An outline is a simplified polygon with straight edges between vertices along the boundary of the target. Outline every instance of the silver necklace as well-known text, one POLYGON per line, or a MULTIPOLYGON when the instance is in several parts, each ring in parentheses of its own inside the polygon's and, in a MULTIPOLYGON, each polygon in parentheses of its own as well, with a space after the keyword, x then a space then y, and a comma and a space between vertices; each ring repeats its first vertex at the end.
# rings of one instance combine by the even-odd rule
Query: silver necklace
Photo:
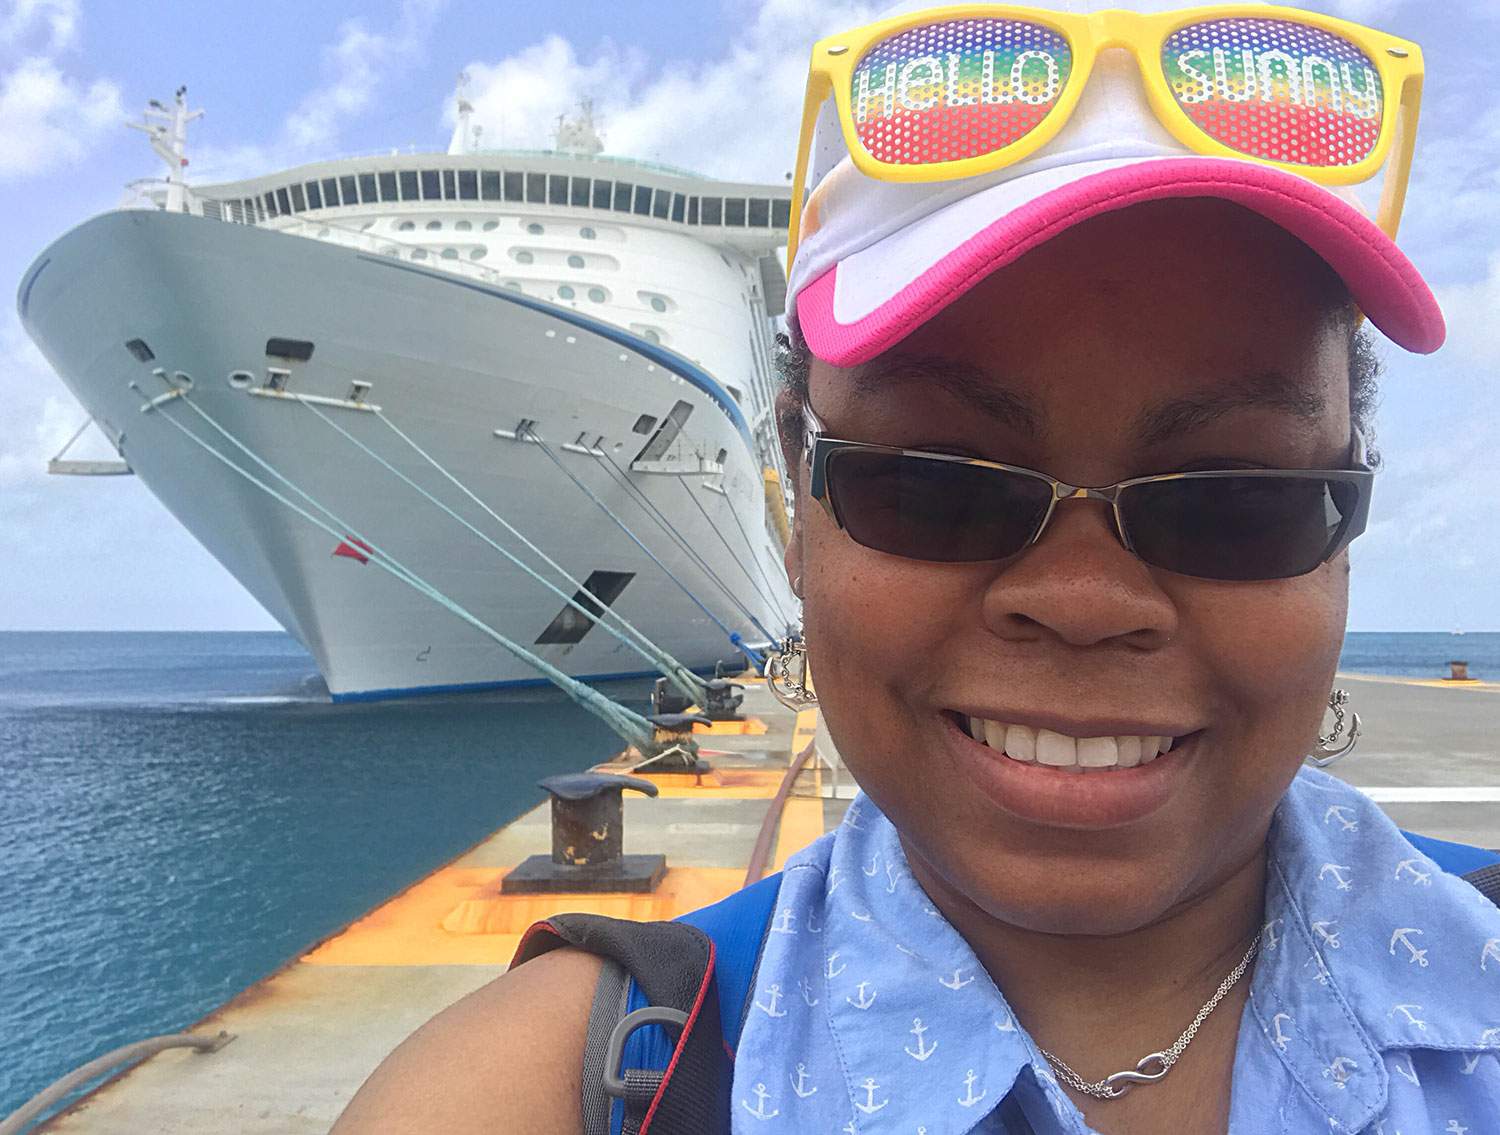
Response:
POLYGON ((1040 1046, 1039 1050, 1066 1083, 1076 1090, 1098 1099, 1108 1100, 1122 1097, 1138 1084, 1153 1084, 1164 1078, 1194 1038, 1203 1023, 1248 969, 1258 949, 1261 936, 1258 932, 1244 956, 1219 985, 1210 999, 1202 1006, 1189 1026, 1168 1049, 1150 1054, 1139 1061, 1134 1070, 1117 1072, 1098 1082, 1087 1082, 1065 1062, 1040 1046))

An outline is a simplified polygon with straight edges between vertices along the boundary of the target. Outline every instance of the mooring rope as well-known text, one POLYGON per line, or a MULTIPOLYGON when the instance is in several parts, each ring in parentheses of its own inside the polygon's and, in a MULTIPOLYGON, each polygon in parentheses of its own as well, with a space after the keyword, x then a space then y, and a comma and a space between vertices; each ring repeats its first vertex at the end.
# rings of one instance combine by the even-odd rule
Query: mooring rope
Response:
MULTIPOLYGON (((347 524, 333 512, 272 467, 192 401, 184 392, 179 399, 258 465, 335 522, 327 524, 195 434, 165 410, 166 402, 153 407, 164 420, 230 469, 310 523, 340 541, 357 539, 375 564, 429 598, 498 643, 503 648, 553 682, 576 703, 594 713, 629 744, 641 746, 650 742, 655 732, 649 721, 568 675, 494 629, 411 571, 394 557, 347 524)), ((151 402, 137 384, 130 383, 148 406, 151 402)))
MULTIPOLYGON (((672 682, 682 694, 701 704, 707 688, 700 679, 622 618, 621 623, 640 640, 632 640, 604 621, 603 614, 612 613, 612 608, 605 604, 548 558, 550 565, 569 582, 598 605, 598 613, 589 610, 498 543, 332 419, 311 402, 299 400, 314 415, 438 508, 482 540, 494 550, 613 637, 637 653, 672 682)), ((486 506, 451 474, 446 475, 514 535, 522 539, 513 527, 486 506)), ((441 472, 447 472, 413 441, 387 420, 389 426, 441 472)), ((541 554, 528 540, 527 547, 541 554)))
MULTIPOLYGON (((790 625, 785 612, 774 596, 774 590, 755 557, 755 548, 735 516, 736 524, 745 540, 749 559, 760 575, 765 588, 760 586, 732 547, 718 525, 714 521, 685 478, 678 478, 687 495, 731 557, 738 565, 755 591, 786 625, 790 625)), ((731 506, 731 517, 735 515, 731 506)))

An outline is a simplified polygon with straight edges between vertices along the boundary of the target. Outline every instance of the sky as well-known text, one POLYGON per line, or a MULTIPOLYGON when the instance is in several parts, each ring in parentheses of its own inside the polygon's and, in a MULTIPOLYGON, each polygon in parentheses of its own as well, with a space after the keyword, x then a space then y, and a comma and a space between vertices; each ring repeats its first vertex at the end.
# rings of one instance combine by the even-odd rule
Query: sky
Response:
MULTIPOLYGON (((267 0, 235 5, 125 0, 0 0, 0 231, 0 579, 0 629, 274 629, 275 623, 134 478, 48 477, 44 467, 86 416, 22 331, 11 296, 27 267, 48 242, 89 217, 120 205, 126 182, 160 172, 143 135, 124 128, 151 97, 166 101, 180 83, 207 115, 191 128, 189 178, 207 182, 270 172, 314 160, 392 148, 445 149, 453 127, 455 77, 466 71, 487 146, 546 146, 555 117, 591 96, 603 119, 607 149, 732 179, 781 181, 792 162, 808 46, 816 37, 863 23, 884 5, 847 0, 364 0, 267 0)), ((1351 630, 1500 630, 1500 384, 1500 56, 1487 47, 1500 32, 1500 0, 1302 0, 1305 6, 1373 24, 1422 44, 1428 65, 1422 131, 1401 243, 1435 289, 1449 320, 1450 343, 1434 357, 1418 358, 1382 341, 1386 370, 1376 432, 1383 459, 1369 531, 1353 547, 1351 630)), ((106 456, 103 440, 87 434, 75 456, 106 456)))

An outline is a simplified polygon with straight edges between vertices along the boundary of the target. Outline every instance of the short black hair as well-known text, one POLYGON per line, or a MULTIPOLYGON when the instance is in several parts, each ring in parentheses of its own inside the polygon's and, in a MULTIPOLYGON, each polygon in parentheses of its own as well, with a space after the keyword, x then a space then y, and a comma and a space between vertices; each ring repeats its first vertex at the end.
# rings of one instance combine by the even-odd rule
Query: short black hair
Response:
MULTIPOLYGON (((1349 336, 1349 394, 1351 423, 1364 437, 1367 447, 1367 461, 1374 468, 1380 463, 1374 443, 1373 422, 1379 399, 1379 380, 1384 368, 1369 328, 1352 306, 1344 306, 1334 316, 1347 325, 1349 336)), ((794 324, 788 332, 776 335, 775 364, 784 386, 791 396, 778 405, 778 425, 785 451, 791 455, 798 455, 802 444, 803 429, 800 407, 808 398, 812 355, 794 324)))

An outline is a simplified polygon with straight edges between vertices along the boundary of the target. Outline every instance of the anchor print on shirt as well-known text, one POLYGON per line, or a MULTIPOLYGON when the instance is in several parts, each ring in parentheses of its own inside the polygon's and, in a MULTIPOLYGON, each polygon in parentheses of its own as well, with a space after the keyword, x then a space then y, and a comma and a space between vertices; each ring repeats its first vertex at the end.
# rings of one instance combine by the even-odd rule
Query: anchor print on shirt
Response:
POLYGON ((1420 1080, 1414 1066, 1413 1057, 1408 1053, 1405 1057, 1406 1062, 1404 1068, 1399 1060, 1392 1060, 1392 1066, 1395 1071, 1415 1086, 1420 1086, 1420 1080))
POLYGON ((847 964, 842 962, 838 962, 841 955, 839 951, 834 951, 827 956, 825 975, 826 978, 831 979, 837 977, 847 968, 847 964), (838 963, 835 969, 836 962, 838 963))
POLYGON ((794 917, 794 911, 789 907, 782 907, 770 928, 771 933, 791 935, 797 932, 792 924, 794 917))
POLYGON ((1431 886, 1431 872, 1419 870, 1423 860, 1413 858, 1404 860, 1398 863, 1395 871, 1394 878, 1399 881, 1405 873, 1410 875, 1414 885, 1431 886))
POLYGON ((962 978, 963 969, 955 969, 951 978, 943 977, 938 978, 939 983, 949 989, 956 991, 965 987, 974 982, 975 978, 971 975, 966 978, 962 978))
POLYGON ((870 982, 862 981, 857 984, 858 1000, 846 996, 846 1002, 857 1009, 868 1010, 874 1003, 878 995, 877 991, 866 994, 866 989, 870 982))
POLYGON ((1360 1066, 1353 1060, 1344 1056, 1338 1056, 1323 1071, 1324 1076, 1333 1080, 1336 1087, 1343 1089, 1353 1070, 1355 1070, 1360 1066))
POLYGON ((799 1098, 805 1099, 818 1091, 816 1086, 808 1087, 805 1063, 799 1061, 796 1065, 796 1077, 789 1077, 793 1092, 799 1098))
POLYGON ((1489 959, 1493 959, 1500 963, 1500 937, 1486 941, 1482 949, 1480 960, 1480 967, 1482 971, 1488 972, 1487 964, 1489 959))
POLYGON ((1415 1011, 1420 1011, 1423 1006, 1416 1004, 1396 1004, 1387 1016, 1393 1017, 1399 1012, 1404 1016, 1408 1024, 1422 1031, 1426 1031, 1427 1023, 1415 1016, 1415 1011))
POLYGON ((1330 930, 1335 925, 1337 920, 1311 922, 1311 927, 1318 935, 1329 949, 1341 949, 1341 944, 1339 940, 1339 932, 1330 930))
POLYGON ((827 894, 830 896, 836 891, 843 880, 843 874, 842 869, 835 864, 830 870, 827 877, 828 885, 827 894))
POLYGON ((938 1046, 936 1040, 929 1046, 924 1039, 928 1030, 922 1023, 921 1018, 913 1018, 913 1028, 909 1031, 916 1039, 916 1047, 915 1051, 910 1045, 904 1048, 905 1053, 919 1062, 925 1062, 935 1051, 938 1046))
POLYGON ((781 1018, 787 1015, 786 1010, 777 1010, 782 996, 782 991, 779 983, 772 983, 767 986, 769 1004, 765 1004, 759 1001, 754 1002, 755 1007, 761 1010, 770 1018, 781 1018))
POLYGON ((1466 1135, 1469 1130, 1467 1126, 1461 1125, 1457 1119, 1450 1119, 1444 1131, 1450 1135, 1466 1135))
POLYGON ((966 1108, 970 1108, 981 1101, 987 1093, 982 1089, 976 1096, 974 1092, 974 1087, 977 1077, 973 1069, 968 1069, 964 1078, 965 1096, 957 1099, 958 1104, 966 1108))
POLYGON ((1266 922, 1262 929, 1263 949, 1267 952, 1274 951, 1279 945, 1280 939, 1276 932, 1275 927, 1284 920, 1279 917, 1266 922))
POLYGON ((1353 832, 1358 830, 1358 821, 1352 817, 1351 809, 1344 805, 1331 805, 1324 814, 1324 821, 1325 825, 1332 819, 1336 819, 1341 824, 1341 830, 1345 832, 1353 832))
POLYGON ((817 911, 809 909, 806 920, 806 928, 809 934, 821 934, 823 930, 823 923, 818 922, 816 918, 817 911))
POLYGON ((1410 940, 1410 935, 1420 935, 1425 932, 1417 928, 1397 928, 1393 933, 1390 941, 1389 952, 1392 956, 1396 956, 1396 944, 1398 940, 1409 952, 1408 961, 1417 963, 1424 968, 1428 967, 1427 949, 1418 949, 1410 940))
POLYGON ((799 979, 799 989, 805 1004, 809 1007, 816 1006, 820 1000, 812 995, 812 984, 806 976, 799 979))
POLYGON ((1336 882, 1339 891, 1348 891, 1353 888, 1347 874, 1353 869, 1346 865, 1339 865, 1331 863, 1324 863, 1320 869, 1318 876, 1320 881, 1325 879, 1331 875, 1336 882))
POLYGON ((997 1031, 1004 1033, 1015 1032, 1016 1030, 1013 1014, 1007 1013, 1003 1021, 999 1021, 995 1022, 994 1026, 997 1031))
POLYGON ((1289 1041, 1291 1037, 1282 1031, 1282 1022, 1286 1021, 1289 1025, 1295 1023, 1292 1016, 1284 1012, 1277 1012, 1271 1021, 1274 1033, 1272 1040, 1273 1045, 1280 1051, 1285 1052, 1289 1041))
POLYGON ((1312 979, 1323 985, 1328 985, 1331 978, 1331 974, 1320 953, 1314 952, 1304 964, 1304 968, 1308 966, 1316 966, 1312 979))
POLYGON ((872 878, 878 874, 880 870, 880 857, 878 852, 873 855, 870 865, 862 869, 865 875, 872 878))
POLYGON ((886 866, 885 871, 887 878, 887 885, 886 890, 887 894, 895 894, 897 887, 897 880, 894 870, 894 864, 888 863, 886 866))
POLYGON ((745 1111, 755 1118, 763 1121, 772 1119, 779 1115, 779 1109, 773 1109, 767 1113, 765 1107, 769 1094, 764 1083, 757 1083, 752 1092, 757 1101, 755 1107, 751 1107, 748 1101, 742 1097, 740 1102, 745 1111))
POLYGON ((875 1100, 875 1094, 879 1089, 878 1081, 872 1077, 868 1077, 858 1086, 865 1091, 865 1100, 861 1102, 856 1101, 854 1105, 857 1109, 867 1115, 876 1113, 888 1105, 889 1101, 888 1097, 877 1104, 875 1100))
POLYGON ((860 922, 869 923, 873 920, 873 916, 870 912, 850 909, 850 917, 860 922))

